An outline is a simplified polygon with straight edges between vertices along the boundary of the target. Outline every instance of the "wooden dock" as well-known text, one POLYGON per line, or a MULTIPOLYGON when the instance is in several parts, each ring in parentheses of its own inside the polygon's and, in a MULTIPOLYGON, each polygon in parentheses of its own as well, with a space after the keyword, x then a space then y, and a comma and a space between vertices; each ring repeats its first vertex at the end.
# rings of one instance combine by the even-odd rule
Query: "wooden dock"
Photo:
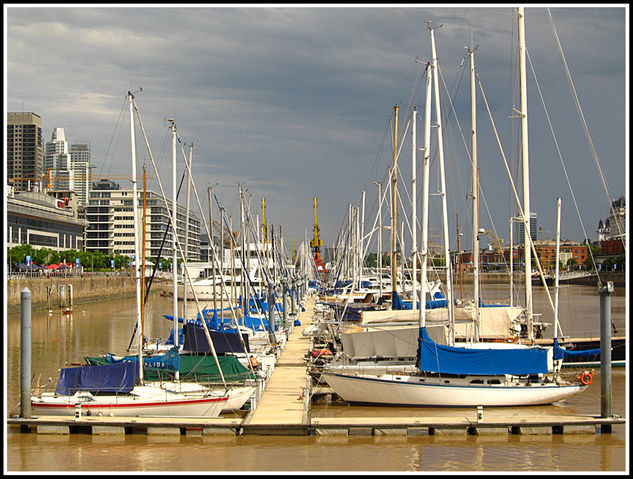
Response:
MULTIPOLYGON (((248 434, 254 435, 337 436, 372 436, 385 435, 408 436, 433 435, 542 435, 583 433, 588 434, 611 433, 613 425, 625 425, 626 419, 617 416, 603 418, 593 415, 519 417, 515 416, 490 416, 478 421, 476 411, 463 417, 447 416, 367 417, 339 417, 307 418, 296 410, 283 406, 280 401, 276 401, 274 409, 288 415, 278 418, 263 414, 254 425, 251 418, 228 417, 212 418, 107 417, 85 416, 79 419, 59 416, 41 416, 28 419, 15 417, 7 419, 7 425, 26 433, 65 435, 79 433, 98 435, 123 435, 127 434, 170 435, 234 436, 248 434)), ((272 404, 269 413, 273 412, 272 404)))
POLYGON ((310 340, 301 334, 311 323, 315 301, 314 297, 310 297, 306 303, 304 312, 298 315, 298 319, 301 325, 293 328, 283 349, 262 396, 255 410, 246 417, 242 426, 245 434, 295 434, 301 430, 307 431, 309 427, 309 405, 305 398, 309 398, 308 379, 304 357, 308 353, 310 340))
MULTIPOLYGON (((392 417, 311 417, 309 383, 304 357, 309 352, 310 340, 301 333, 311 324, 315 300, 312 296, 306 303, 305 310, 297 317, 302 325, 293 328, 256 408, 244 416, 211 418, 179 417, 129 417, 84 416, 80 418, 56 416, 43 416, 28 418, 11 417, 7 419, 8 427, 19 428, 21 432, 62 435, 76 433, 103 435, 145 434, 150 435, 282 435, 357 436, 386 435, 409 436, 432 435, 534 434, 611 433, 613 425, 623 425, 627 420, 618 416, 603 418, 593 415, 549 415, 519 416, 500 411, 484 410, 483 418, 478 418, 476 408, 462 416, 440 416, 421 409, 420 416, 392 417)), ((328 388, 320 388, 318 395, 328 394, 328 388)))

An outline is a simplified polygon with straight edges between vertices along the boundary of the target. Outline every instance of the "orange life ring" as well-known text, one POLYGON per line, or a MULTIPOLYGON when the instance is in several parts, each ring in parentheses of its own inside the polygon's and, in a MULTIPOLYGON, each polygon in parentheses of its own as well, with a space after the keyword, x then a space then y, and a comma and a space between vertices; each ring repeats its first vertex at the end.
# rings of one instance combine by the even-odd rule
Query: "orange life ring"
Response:
POLYGON ((584 372, 578 376, 578 378, 583 385, 590 385, 592 382, 593 377, 591 371, 586 371, 584 372))

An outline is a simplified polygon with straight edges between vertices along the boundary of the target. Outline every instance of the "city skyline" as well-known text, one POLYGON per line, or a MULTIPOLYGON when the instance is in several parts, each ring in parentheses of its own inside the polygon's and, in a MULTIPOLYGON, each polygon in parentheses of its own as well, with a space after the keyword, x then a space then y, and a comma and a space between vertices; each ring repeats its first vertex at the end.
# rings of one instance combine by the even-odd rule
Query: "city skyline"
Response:
MULTIPOLYGON (((283 226, 286 244, 312 237, 312 198, 317 195, 320 233, 326 245, 334 242, 349 203, 359 204, 362 190, 366 192, 367 222, 373 221, 377 181, 383 181, 390 162, 389 120, 394 103, 401 106, 400 131, 403 136, 410 104, 423 111, 424 103, 419 80, 424 65, 415 64, 416 56, 427 62, 430 52, 426 20, 432 20, 438 49, 438 60, 447 88, 452 94, 461 80, 461 92, 443 105, 443 115, 455 122, 454 108, 463 133, 456 130, 445 141, 450 153, 449 179, 450 211, 459 211, 459 229, 469 236, 468 171, 462 138, 470 125, 467 72, 462 80, 456 73, 472 36, 475 42, 477 71, 499 127, 505 149, 512 145, 508 100, 510 88, 512 34, 516 29, 513 7, 335 8, 179 8, 7 7, 7 41, 5 102, 9 111, 32 111, 42 116, 42 136, 49 139, 53 128, 63 127, 71 143, 91 143, 96 176, 125 176, 129 171, 129 140, 124 109, 127 90, 137 92, 137 102, 166 191, 171 185, 166 119, 174 116, 184 145, 195 144, 193 168, 201 197, 211 184, 228 211, 236 215, 237 183, 244 185, 251 198, 252 212, 265 196, 270 223, 283 226), (57 41, 67 55, 43 54, 45 46, 57 41), (52 69, 57 60, 73 69, 72 74, 52 69), (40 85, 31 72, 36 68, 46 75, 46 83, 40 85)), ((556 138, 567 164, 587 237, 595 241, 598 222, 608 217, 610 200, 628 195, 628 166, 623 156, 628 147, 628 111, 625 106, 628 67, 625 42, 628 6, 550 9, 610 195, 606 194, 584 134, 552 34, 547 9, 526 6, 527 45, 534 74, 529 73, 531 162, 532 206, 544 231, 555 232, 556 196, 563 196, 563 236, 581 242, 584 236, 571 195, 539 103, 542 92, 552 121, 566 133, 574 127, 573 139, 558 133, 556 138)), ((499 236, 507 239, 510 194, 482 98, 478 97, 482 227, 495 227, 499 236)), ((400 184, 410 183, 409 129, 402 141, 400 184)), ((449 217, 450 231, 455 231, 454 214, 449 217)), ((178 177, 182 172, 182 157, 179 151, 178 177)))

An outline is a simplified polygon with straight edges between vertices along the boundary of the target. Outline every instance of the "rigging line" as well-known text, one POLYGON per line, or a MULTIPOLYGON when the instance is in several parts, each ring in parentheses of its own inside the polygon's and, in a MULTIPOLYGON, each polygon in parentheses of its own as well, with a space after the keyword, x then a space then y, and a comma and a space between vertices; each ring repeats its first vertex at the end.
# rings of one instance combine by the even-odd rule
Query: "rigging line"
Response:
MULTIPOLYGON (((103 169, 103 165, 108 158, 108 154, 112 145, 115 134, 117 132, 118 126, 120 122, 126 108, 127 102, 127 96, 123 101, 122 106, 113 131, 101 165, 101 169, 103 169)), ((112 164, 112 160, 109 163, 110 167, 112 164)), ((121 132, 119 129, 119 136, 121 132)))
MULTIPOLYGON (((458 66, 458 78, 453 90, 453 94, 450 93, 446 84, 446 81, 438 65, 438 71, 442 86, 444 86, 448 100, 458 125, 463 141, 463 135, 461 131, 453 103, 458 91, 460 88, 465 72, 464 64, 465 56, 458 66)), ((455 194, 454 175, 450 171, 448 176, 451 188, 451 198, 454 205, 458 205, 455 199, 455 194)), ((447 135, 452 141, 452 132, 447 127, 448 125, 449 115, 445 115, 444 132, 445 130, 447 135)), ((452 169, 452 162, 448 162, 448 168, 452 169)), ((461 181, 461 175, 457 177, 461 181)), ((448 147, 445 151, 449 151, 448 147)), ((465 151, 469 151, 467 147, 465 151)), ((459 168, 457 171, 460 172, 459 168)))
MULTIPOLYGON (((515 31, 518 27, 517 16, 517 10, 513 8, 513 15, 509 20, 511 23, 511 43, 509 51, 510 61, 511 79, 508 102, 510 112, 518 111, 519 109, 516 105, 519 83, 519 68, 518 66, 519 60, 517 39, 519 34, 515 31)), ((519 165, 520 139, 519 134, 520 126, 519 122, 510 121, 510 142, 511 146, 510 151, 511 156, 510 160, 514 175, 517 179, 519 175, 519 165)), ((508 194, 509 218, 518 217, 516 204, 512 200, 512 192, 509 186, 508 194)), ((509 119, 513 118, 513 113, 510 114, 509 119)))
MULTIPOLYGON (((529 64, 533 74, 539 95, 553 139, 555 146, 572 198, 579 220, 586 241, 588 241, 588 236, 582 220, 576 198, 567 171, 551 121, 536 74, 533 67, 530 56, 528 51, 526 49, 529 64)), ((593 267, 598 277, 598 287, 600 288, 602 283, 601 283, 599 275, 591 249, 588 246, 589 253, 592 261, 593 267)))
MULTIPOLYGON (((461 138, 465 149, 467 158, 470 163, 470 167, 472 168, 472 161, 471 154, 467 145, 463 132, 462 128, 455 110, 453 100, 457 93, 457 89, 461 83, 461 82, 465 69, 463 68, 464 62, 462 61, 460 68, 462 72, 459 79, 458 84, 453 94, 453 99, 451 99, 451 96, 444 79, 443 75, 440 75, 441 80, 448 97, 449 104, 453 113, 458 129, 461 138)), ((451 186, 453 186, 452 180, 451 176, 451 186)), ((448 115, 447 117, 447 124, 448 122, 448 115)), ((447 132, 448 134, 448 128, 446 128, 447 132)), ((461 175, 460 178, 461 181, 461 175)), ((454 193, 453 196, 454 199, 454 193)))
MULTIPOLYGON (((159 261, 161 257, 162 251, 167 239, 167 235, 170 229, 171 223, 171 217, 167 217, 167 224, 165 230, 158 253, 157 259, 154 264, 152 271, 143 300, 143 305, 146 306, 149 295, 154 279, 158 266, 159 261)), ((128 352, 131 347, 137 332, 138 324, 135 325, 127 350, 128 352)), ((180 181, 177 192, 177 197, 180 192, 181 187, 183 183, 185 176, 184 171, 180 181)))
MULTIPOLYGON (((449 95, 448 99, 457 124, 460 135, 466 151, 466 156, 470 162, 470 166, 472 169, 472 158, 471 153, 466 143, 462 128, 456 113, 453 102, 449 95)), ((483 201, 491 226, 496 235, 496 229, 492 217, 484 192, 480 188, 479 195, 483 201)), ((448 89, 444 80, 443 76, 441 76, 442 82, 447 93, 449 93, 448 89)), ((477 73, 477 78, 479 81, 479 76, 477 73)), ((461 71, 464 71, 463 67, 461 71)), ((456 96, 456 90, 455 93, 456 96)))
MULTIPOLYGON (((478 178, 479 188, 479 195, 483 201, 492 229, 496 236, 497 231, 485 196, 483 189, 481 187, 481 182, 478 178)), ((483 85, 480 78, 478 73, 476 73, 476 77, 482 91, 483 93, 483 85)))
POLYGON ((419 93, 424 83, 421 78, 424 73, 429 66, 426 64, 424 69, 418 69, 418 73, 416 74, 416 78, 414 82, 414 85, 412 89, 412 93, 408 100, 406 112, 408 117, 411 112, 412 107, 415 103, 417 99, 419 93), (414 86, 418 85, 417 90, 414 86))
MULTIPOLYGON (((494 222, 487 202, 483 191, 480 185, 479 190, 479 195, 483 200, 484 204, 491 226, 493 233, 498 236, 494 222)), ((483 85, 480 77, 478 73, 476 73, 476 78, 483 95, 485 98, 485 94, 483 92, 483 85)), ((509 264, 505 260, 505 256, 503 261, 506 268, 506 272, 510 273, 509 268, 509 264)), ((510 176, 511 187, 515 187, 512 182, 512 177, 510 176)), ((518 286, 515 286, 515 292, 519 291, 518 290, 518 286)), ((496 133, 496 130, 493 122, 493 130, 494 128, 496 133)), ((507 167, 509 176, 509 167, 507 167)), ((499 145, 500 149, 501 147, 500 143, 499 145)), ((481 183, 479 180, 479 186, 481 183)))
MULTIPOLYGON (((611 197, 604 174, 600 166, 596 150, 590 135, 589 131, 579 100, 561 45, 549 8, 547 8, 549 18, 566 74, 568 80, 574 97, 575 105, 582 123, 585 134, 595 163, 605 191, 607 198, 607 200, 611 206, 612 214, 618 227, 619 233, 623 233, 624 229, 619 221, 619 216, 617 215, 612 203, 611 197)), ((622 234, 621 239, 626 248, 625 236, 622 234)))
MULTIPOLYGON (((147 150, 155 172, 160 190, 165 204, 165 208, 169 211, 167 200, 154 158, 152 154, 151 150, 144 126, 136 103, 133 99, 134 108, 143 136, 147 150)), ((202 321, 204 331, 209 347, 213 354, 220 373, 223 384, 226 386, 226 382, 218 360, 212 340, 205 321, 202 321)), ((172 223, 172 236, 176 242, 177 248, 180 253, 183 260, 185 259, 177 232, 177 225, 172 223)), ((177 324, 174 328, 174 340, 177 340, 178 329, 177 324)), ((173 264, 172 274, 177 275, 177 264, 173 264)), ((173 211, 177 211, 177 204, 172 205, 173 211)), ((193 292, 196 302, 199 306, 194 288, 193 292)), ((187 268, 186 261, 183 261, 184 268, 187 268)), ((200 310, 201 319, 205 317, 200 310)), ((173 321, 177 321, 176 317, 173 321)), ((194 192, 195 190, 195 183, 194 185, 194 192)))
MULTIPOLYGON (((482 95, 493 129, 507 173, 509 177, 511 186, 512 188, 520 215, 524 218, 524 211, 518 196, 517 190, 511 175, 506 157, 502 147, 498 133, 490 109, 488 102, 482 87, 481 82, 478 82, 482 95)), ((541 265, 532 239, 530 234, 525 234, 529 244, 543 284, 546 285, 546 283, 541 265)), ((556 311, 548 288, 544 287, 552 311, 556 311)), ((528 270, 531 269, 529 265, 525 265, 525 274, 528 274, 528 270)), ((559 329, 562 336, 562 329, 560 323, 558 323, 559 329)))

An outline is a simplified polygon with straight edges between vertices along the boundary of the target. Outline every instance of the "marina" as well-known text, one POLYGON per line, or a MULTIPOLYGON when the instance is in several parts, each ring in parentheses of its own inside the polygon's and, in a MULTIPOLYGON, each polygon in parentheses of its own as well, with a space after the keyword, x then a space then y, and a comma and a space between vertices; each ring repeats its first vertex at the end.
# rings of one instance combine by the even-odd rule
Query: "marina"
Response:
POLYGON ((415 416, 321 417, 313 413, 312 402, 316 403, 325 398, 332 402, 333 391, 326 386, 312 386, 306 369, 312 341, 301 333, 311 325, 316 297, 312 295, 306 302, 305 309, 297 318, 302 325, 294 327, 261 396, 254 409, 243 411, 243 417, 196 418, 192 417, 128 417, 88 416, 78 412, 76 417, 37 416, 28 419, 15 417, 7 418, 7 425, 24 433, 64 435, 78 433, 97 435, 143 434, 154 435, 235 435, 356 436, 387 435, 402 436, 456 434, 480 435, 485 434, 600 434, 625 424, 625 419, 617 415, 604 419, 597 414, 552 414, 518 415, 503 408, 461 408, 463 416, 437 415, 425 416, 426 409, 421 409, 415 416))
MULTIPOLYGON (((306 374, 311 340, 301 334, 310 324, 316 297, 310 297, 298 318, 302 325, 294 327, 265 391, 256 407, 257 416, 248 408, 237 413, 226 413, 216 418, 119 418, 102 416, 20 418, 15 415, 19 394, 18 377, 8 378, 7 452, 10 468, 20 463, 23 470, 42 469, 42 462, 26 451, 33 451, 38 457, 60 447, 69 452, 63 465, 50 458, 51 467, 64 471, 67 467, 95 469, 83 462, 99 444, 117 452, 120 460, 113 470, 133 468, 130 452, 139 448, 161 470, 173 469, 163 461, 171 455, 170 446, 197 447, 202 444, 222 449, 222 455, 211 462, 201 459, 178 467, 184 470, 243 470, 248 467, 264 470, 323 470, 322 457, 338 457, 330 448, 343 445, 350 455, 337 469, 376 470, 393 467, 407 469, 406 463, 416 460, 416 451, 439 444, 462 451, 459 463, 464 467, 479 467, 471 451, 494 452, 517 447, 529 456, 533 451, 547 449, 558 457, 564 457, 561 447, 570 448, 569 455, 579 446, 597 461, 579 461, 584 470, 604 467, 617 469, 625 450, 626 424, 626 368, 614 367, 613 418, 600 419, 600 368, 596 369, 593 385, 576 399, 557 405, 521 408, 483 408, 483 418, 478 418, 477 408, 397 408, 349 405, 340 401, 327 386, 312 386, 310 403, 305 402, 306 374), (255 464, 248 466, 238 460, 250 447, 261 448, 255 464), (392 455, 392 461, 386 463, 368 452, 378 447, 392 455), (274 451, 295 451, 297 457, 310 456, 313 460, 298 462, 274 451), (610 433, 602 432, 603 425, 612 428, 610 433)), ((121 349, 129 339, 120 326, 129 322, 124 311, 133 307, 133 298, 77 305, 72 313, 33 311, 34 360, 41 366, 32 374, 45 378, 55 373, 57 353, 38 345, 57 344, 65 357, 78 359, 88 352, 121 349), (77 337, 90 337, 84 344, 76 342, 77 337)), ((588 287, 565 287, 561 299, 561 309, 581 307, 587 319, 580 317, 570 331, 585 334, 595 333, 590 320, 596 312, 597 296, 587 296, 588 287)), ((171 301, 157 294, 151 297, 148 307, 148 328, 153 335, 163 335, 167 324, 160 316, 171 301)), ((16 329, 20 319, 12 314, 9 323, 9 368, 16 368, 16 329)), ((618 331, 624 331, 624 297, 617 293, 613 298, 613 318, 618 331)), ((505 461, 502 469, 525 468, 521 461, 505 461)), ((430 449, 426 454, 426 465, 442 463, 430 449)), ((545 456, 538 463, 557 467, 545 456)), ((542 298, 537 287, 537 301, 542 298)))
MULTIPOLYGON (((159 88, 155 77, 142 75, 148 85, 129 87, 115 123, 112 86, 100 85, 103 124, 115 130, 101 167, 127 176, 94 176, 89 143, 69 145, 64 128, 56 126, 45 149, 41 148, 42 116, 33 112, 8 113, 9 208, 5 318, 5 471, 18 472, 284 471, 412 471, 629 472, 628 292, 625 195, 607 186, 606 176, 617 178, 620 130, 595 137, 609 146, 604 175, 573 81, 576 76, 597 93, 587 101, 592 123, 604 117, 596 105, 601 77, 568 67, 551 9, 517 7, 464 12, 460 20, 444 7, 397 8, 380 19, 372 9, 331 9, 182 7, 163 14, 159 9, 129 8, 123 33, 134 24, 140 34, 124 36, 103 65, 121 67, 138 40, 148 38, 147 21, 166 21, 191 12, 188 27, 202 62, 191 63, 192 49, 161 66, 159 77, 170 90, 177 84, 181 99, 159 88), (423 41, 399 33, 379 48, 375 41, 389 39, 374 26, 407 25, 410 13, 420 11, 428 18, 410 26, 423 41), (568 119, 554 129, 546 102, 561 117, 573 109, 562 100, 562 85, 568 86, 585 138, 573 130, 568 119), (366 148, 386 105, 392 108, 373 165, 366 148), (417 75, 407 103, 400 62, 414 51, 417 75), (308 68, 347 64, 354 57, 354 68, 315 76, 308 68), (360 18, 364 34, 351 36, 337 21, 360 18), (549 67, 559 53, 568 83, 555 80, 549 67), (334 25, 338 33, 325 48, 309 44, 334 25), (362 109, 347 102, 348 92, 367 90, 362 109), (267 67, 252 69, 254 45, 267 67), (558 51, 542 35, 548 19, 558 51), (559 160, 565 177, 555 180, 552 165, 559 160), (306 224, 308 196, 314 220, 309 234, 306 224), (248 49, 232 35, 249 31, 248 49), (297 105, 304 103, 310 113, 299 121, 297 105), (209 58, 214 70, 196 75, 209 58), (309 86, 315 89, 300 101, 296 94, 309 86), (355 186, 363 182, 359 197, 350 201, 355 186), (332 44, 344 54, 333 63, 332 44), (599 216, 597 231, 584 227, 599 216), (284 42, 272 42, 272 26, 284 42), (581 160, 598 167, 589 174, 581 160), (298 39, 295 52, 283 50, 298 39), (172 63, 185 68, 175 76, 172 63), (273 59, 283 53, 288 65, 273 59), (218 107, 227 114, 218 122, 218 107)), ((598 58, 583 46, 614 43, 625 32, 620 10, 590 10, 603 28, 598 34, 571 22, 588 14, 562 8, 556 14, 571 62, 598 58)), ((138 59, 150 66, 152 50, 168 59, 186 44, 160 29, 175 46, 137 45, 138 59)), ((610 91, 626 78, 616 55, 604 70, 610 91)), ((108 33, 88 41, 89 50, 115 46, 108 33)), ((110 29, 122 13, 113 9, 111 18, 92 11, 110 29)), ((43 25, 61 10, 33 10, 43 25)), ((24 28, 31 20, 12 6, 12 15, 24 28)), ((26 38, 23 30, 12 25, 13 37, 26 38)), ((78 118, 73 108, 63 114, 78 118)))

